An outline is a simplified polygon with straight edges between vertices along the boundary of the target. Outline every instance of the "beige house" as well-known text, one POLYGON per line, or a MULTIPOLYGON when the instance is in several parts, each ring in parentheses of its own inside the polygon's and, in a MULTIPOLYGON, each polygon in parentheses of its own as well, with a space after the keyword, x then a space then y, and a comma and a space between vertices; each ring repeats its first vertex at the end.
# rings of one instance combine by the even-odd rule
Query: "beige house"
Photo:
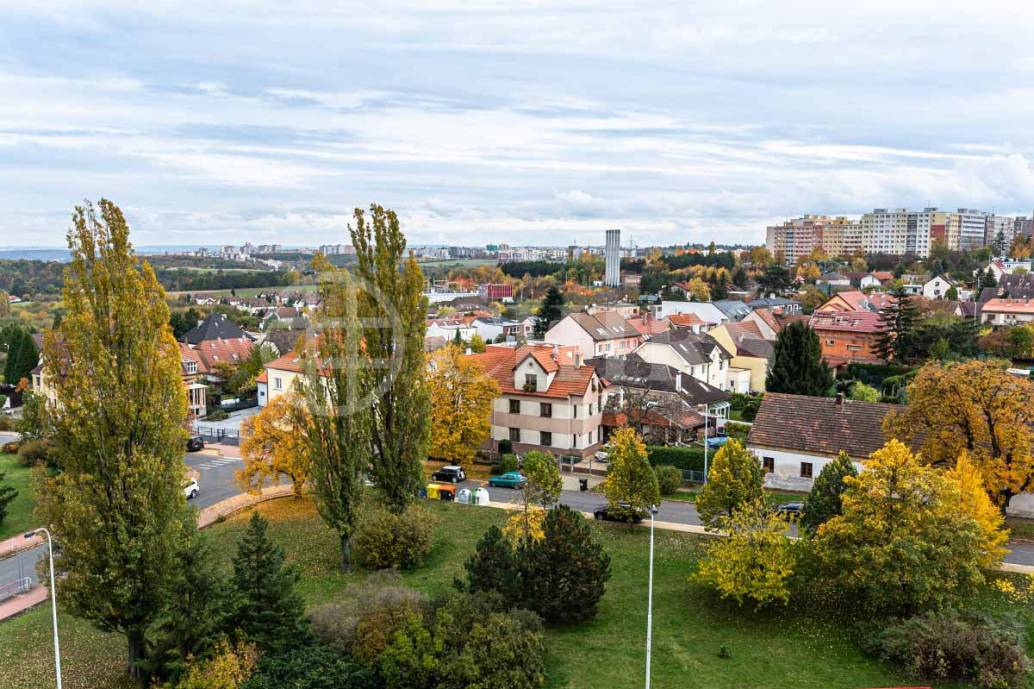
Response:
POLYGON ((265 364, 264 371, 256 378, 257 386, 257 397, 259 407, 263 407, 277 397, 285 393, 296 389, 296 382, 303 374, 303 369, 298 354, 294 352, 290 352, 265 364))
POLYGON ((635 350, 641 340, 640 332, 631 325, 616 311, 598 311, 593 315, 581 312, 569 314, 546 332, 544 338, 547 343, 559 346, 575 346, 585 359, 603 356, 624 356, 635 350))
POLYGON ((603 440, 602 416, 607 396, 605 384, 593 367, 584 364, 576 347, 563 348, 545 345, 489 345, 483 353, 468 356, 499 384, 501 394, 493 401, 490 439, 485 445, 497 451, 500 441, 509 440, 514 452, 544 451, 563 456, 588 457, 598 451, 603 440))
POLYGON ((764 393, 768 369, 774 355, 774 347, 772 342, 764 337, 758 323, 745 321, 737 323, 726 323, 707 332, 726 350, 733 354, 729 364, 730 374, 727 378, 725 389, 732 392, 747 393, 764 393), (748 382, 745 390, 737 387, 741 375, 739 371, 747 371, 748 382))

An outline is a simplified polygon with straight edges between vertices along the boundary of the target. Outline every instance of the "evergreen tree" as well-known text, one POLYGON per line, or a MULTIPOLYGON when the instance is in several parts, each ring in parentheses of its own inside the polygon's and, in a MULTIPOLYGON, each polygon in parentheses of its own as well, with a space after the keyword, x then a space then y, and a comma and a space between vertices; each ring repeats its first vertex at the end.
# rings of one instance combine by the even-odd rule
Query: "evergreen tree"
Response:
POLYGON ((700 492, 696 505, 698 513, 704 524, 712 528, 716 527, 722 517, 730 517, 736 508, 753 500, 763 498, 763 475, 758 459, 738 441, 731 439, 718 450, 709 469, 706 483, 700 492))
POLYGON ((5 472, 0 472, 0 525, 2 525, 6 517, 9 504, 17 497, 18 491, 12 486, 4 485, 5 472))
POLYGON ((296 568, 284 565, 284 552, 282 547, 274 543, 267 534, 268 523, 255 511, 238 545, 238 551, 233 563, 233 583, 235 602, 232 618, 233 626, 264 651, 273 653, 282 652, 309 639, 309 629, 302 597, 294 588, 301 575, 296 568))
POLYGON ((406 241, 395 212, 371 204, 369 223, 360 209, 356 209, 350 231, 357 258, 356 269, 359 313, 364 354, 369 360, 366 394, 371 396, 372 409, 368 417, 370 431, 367 437, 370 444, 369 457, 373 475, 388 508, 400 514, 416 496, 423 482, 422 464, 430 443, 431 405, 426 373, 427 365, 424 347, 426 305, 423 295, 424 277, 412 253, 406 258, 406 241))
POLYGON ((563 308, 565 301, 564 295, 555 286, 551 286, 547 291, 537 312, 535 322, 535 334, 536 338, 540 339, 545 336, 546 331, 563 318, 563 308))
POLYGON ((595 616, 598 603, 605 591, 605 585, 610 576, 610 558, 593 536, 591 528, 585 518, 564 504, 547 512, 544 524, 545 538, 535 541, 523 540, 517 555, 521 571, 521 594, 524 606, 538 613, 548 622, 567 623, 588 620, 595 616))
POLYGON ((797 321, 791 323, 780 332, 775 343, 773 363, 767 375, 766 386, 767 391, 801 395, 820 396, 828 396, 834 384, 832 372, 821 358, 821 347, 818 335, 805 323, 797 321))
POLYGON ((60 414, 47 414, 46 424, 61 473, 51 477, 40 475, 37 493, 37 518, 50 526, 60 547, 55 565, 63 573, 60 596, 73 613, 87 619, 104 631, 126 634, 130 672, 139 677, 152 629, 179 569, 183 540, 193 529, 194 512, 186 506, 182 489, 184 430, 187 408, 179 349, 168 326, 169 312, 164 293, 150 265, 134 256, 125 219, 116 204, 101 199, 99 217, 92 204, 76 208, 68 241, 72 259, 65 270, 64 306, 66 313, 59 331, 45 339, 44 358, 60 414))
POLYGON ((804 513, 801 519, 801 525, 808 531, 813 533, 821 524, 842 513, 842 495, 846 488, 845 477, 854 477, 859 474, 845 451, 841 451, 836 460, 825 465, 814 482, 812 488, 804 502, 804 513))
POLYGON ((4 370, 4 381, 15 386, 22 378, 31 378, 31 372, 39 364, 39 352, 30 334, 22 328, 15 328, 12 333, 8 345, 7 357, 4 370))
POLYGON ((880 311, 881 330, 875 349, 879 356, 885 361, 895 360, 901 362, 906 362, 914 358, 914 338, 916 325, 919 317, 918 308, 910 295, 906 293, 903 287, 897 287, 889 293, 894 297, 880 311))
POLYGON ((505 598, 509 598, 517 593, 520 585, 518 575, 519 567, 511 543, 497 526, 491 526, 477 544, 475 552, 466 562, 464 566, 467 573, 467 582, 464 588, 472 593, 493 591, 501 593, 505 598))

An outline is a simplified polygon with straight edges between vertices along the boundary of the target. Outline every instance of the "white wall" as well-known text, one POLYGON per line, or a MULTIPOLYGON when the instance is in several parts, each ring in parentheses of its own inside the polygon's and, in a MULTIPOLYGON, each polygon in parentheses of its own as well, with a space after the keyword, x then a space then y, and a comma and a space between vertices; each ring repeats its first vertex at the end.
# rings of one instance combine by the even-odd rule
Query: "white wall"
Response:
POLYGON ((596 356, 595 344, 593 338, 568 315, 546 332, 544 338, 547 343, 570 346, 577 346, 584 358, 591 358, 596 356))

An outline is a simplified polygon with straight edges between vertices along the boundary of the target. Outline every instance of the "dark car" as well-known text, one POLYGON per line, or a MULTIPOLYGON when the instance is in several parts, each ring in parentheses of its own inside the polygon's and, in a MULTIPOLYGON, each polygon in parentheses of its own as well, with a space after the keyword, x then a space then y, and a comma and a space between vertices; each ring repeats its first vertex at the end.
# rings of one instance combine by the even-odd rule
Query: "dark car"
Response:
POLYGON ((803 502, 787 502, 777 505, 776 512, 780 515, 788 518, 793 517, 799 517, 803 514, 804 508, 803 502))
POLYGON ((433 481, 440 482, 451 483, 456 484, 466 479, 464 471, 461 467, 454 465, 450 465, 441 468, 433 473, 431 477, 433 481))
MULTIPOLYGON (((618 509, 614 510, 607 506, 596 509, 593 513, 595 519, 599 520, 623 522, 625 523, 629 522, 628 505, 620 505, 618 509)), ((645 511, 636 511, 631 516, 631 522, 637 524, 641 522, 647 514, 645 511)))
POLYGON ((188 452, 195 452, 200 450, 204 448, 204 443, 203 438, 199 435, 194 435, 188 439, 186 447, 188 452))

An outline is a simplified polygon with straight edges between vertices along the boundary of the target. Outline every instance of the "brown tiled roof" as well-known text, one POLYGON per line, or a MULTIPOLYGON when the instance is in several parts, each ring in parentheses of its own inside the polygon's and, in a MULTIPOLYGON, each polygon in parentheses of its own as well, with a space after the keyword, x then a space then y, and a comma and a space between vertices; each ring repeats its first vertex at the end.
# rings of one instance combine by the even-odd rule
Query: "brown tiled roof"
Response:
POLYGON ((205 340, 194 345, 194 349, 202 361, 204 372, 212 372, 216 364, 220 362, 227 362, 235 365, 246 359, 255 345, 250 338, 233 338, 226 339, 205 340))
POLYGON ((753 313, 757 315, 759 319, 763 321, 773 332, 777 333, 781 332, 782 327, 770 308, 757 308, 753 313))
POLYGON ((676 327, 686 327, 708 323, 713 321, 704 321, 696 313, 679 313, 669 315, 668 319, 671 324, 676 327))
POLYGON ((889 404, 844 400, 838 405, 835 398, 814 397, 770 392, 765 395, 748 436, 748 444, 776 449, 833 455, 844 449, 853 458, 866 458, 881 447, 886 441, 882 428, 884 418, 900 406, 889 404))
POLYGON ((645 318, 637 317, 626 320, 627 324, 636 329, 642 335, 651 335, 663 332, 671 328, 671 324, 668 319, 645 318))
POLYGON ((621 315, 615 312, 599 312, 594 315, 586 313, 573 313, 568 316, 591 336, 594 341, 602 341, 623 338, 638 337, 639 333, 635 328, 629 325, 621 315))
POLYGON ((468 355, 470 360, 478 364, 488 375, 496 380, 502 393, 526 395, 540 397, 564 398, 584 395, 595 374, 595 369, 587 365, 576 367, 572 365, 559 365, 552 358, 553 348, 549 346, 525 345, 518 348, 500 347, 487 347, 484 353, 468 355), (534 392, 527 392, 514 386, 513 372, 517 365, 529 356, 533 358, 549 372, 555 371, 552 382, 547 389, 540 389, 534 392), (547 361, 551 364, 552 368, 544 367, 547 361))
POLYGON ((815 331, 837 331, 861 333, 879 333, 882 329, 882 321, 879 313, 871 312, 849 312, 829 311, 827 312, 816 312, 812 314, 810 325, 815 331))
POLYGON ((982 307, 982 312, 1006 313, 1017 314, 1034 314, 1034 299, 1021 299, 993 298, 986 302, 982 307))

